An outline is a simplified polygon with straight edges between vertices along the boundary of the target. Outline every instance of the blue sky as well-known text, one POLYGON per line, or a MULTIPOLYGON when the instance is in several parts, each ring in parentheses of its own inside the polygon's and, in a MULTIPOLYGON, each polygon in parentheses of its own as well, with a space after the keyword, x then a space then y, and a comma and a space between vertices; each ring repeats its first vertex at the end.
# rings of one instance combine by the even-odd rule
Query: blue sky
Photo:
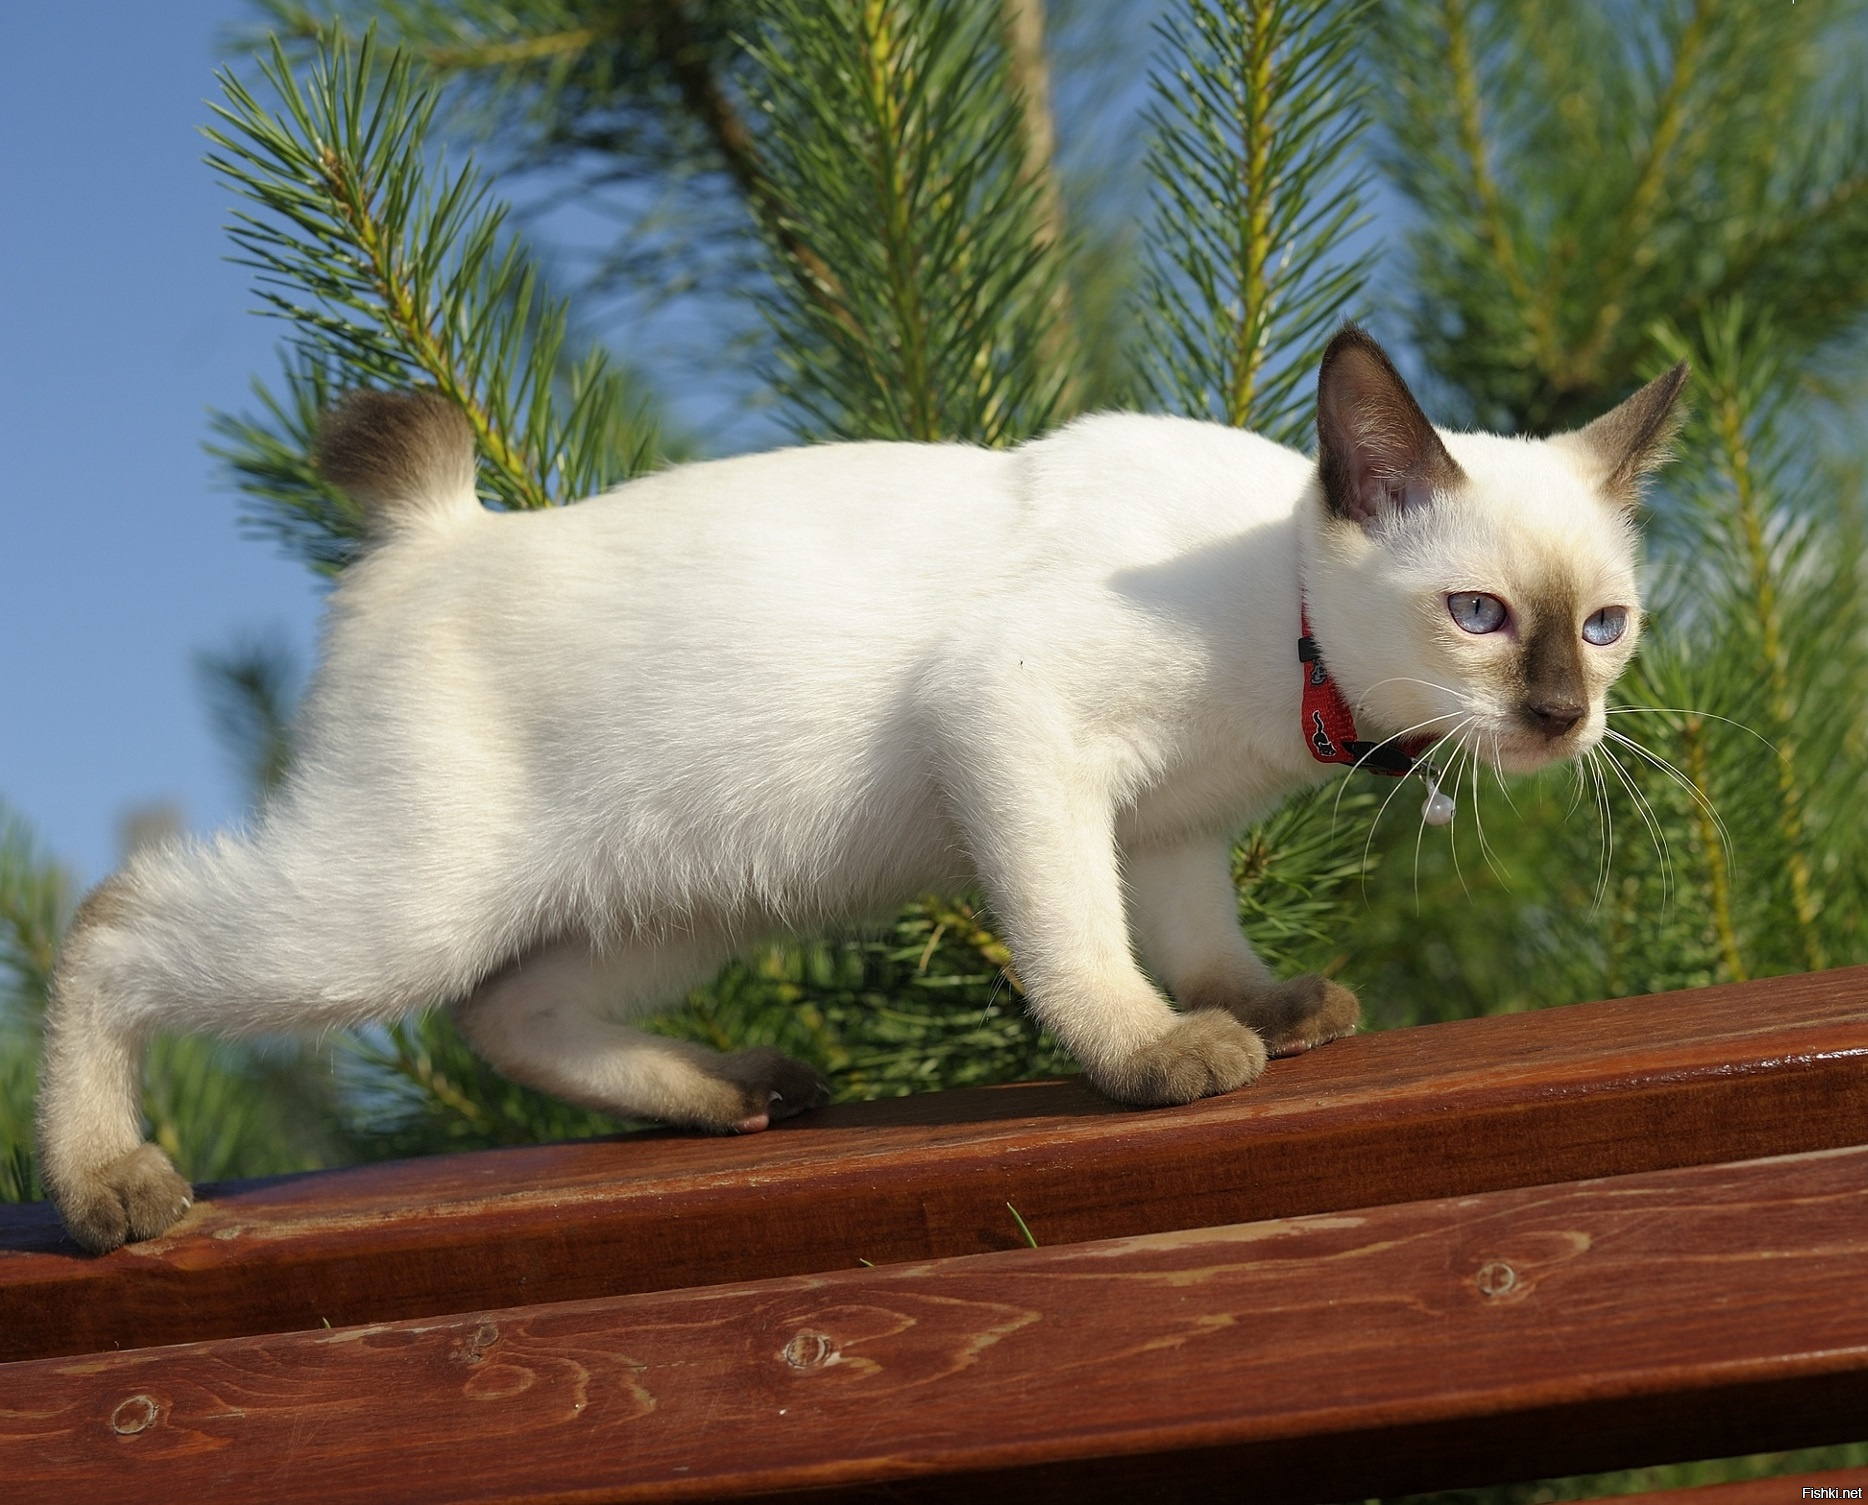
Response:
POLYGON ((56 5, 10 7, 0 69, 0 454, 0 797, 34 827, 45 847, 89 880, 115 865, 121 819, 133 809, 171 801, 198 828, 238 815, 241 785, 212 739, 191 670, 192 655, 257 631, 280 631, 308 654, 319 597, 309 572, 238 530, 236 501, 201 448, 210 409, 243 408, 250 376, 272 368, 275 327, 252 313, 244 272, 224 261, 227 195, 200 160, 219 33, 245 16, 238 0, 168 0, 160 6, 66 0, 56 5))

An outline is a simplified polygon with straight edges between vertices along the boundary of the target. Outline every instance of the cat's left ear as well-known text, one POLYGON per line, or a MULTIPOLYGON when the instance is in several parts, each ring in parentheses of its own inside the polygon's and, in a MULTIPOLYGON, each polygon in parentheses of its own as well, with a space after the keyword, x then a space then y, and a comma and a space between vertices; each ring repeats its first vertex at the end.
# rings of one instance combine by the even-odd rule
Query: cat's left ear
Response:
POLYGON ((1366 526, 1427 504, 1435 493, 1449 491, 1466 479, 1381 346, 1358 326, 1346 323, 1323 353, 1318 382, 1319 469, 1327 507, 1334 516, 1366 526))
POLYGON ((1615 408, 1582 428, 1553 440, 1581 459, 1587 472, 1606 497, 1623 508, 1632 509, 1639 501, 1640 478, 1666 464, 1671 457, 1671 444, 1684 417, 1679 399, 1690 375, 1689 362, 1682 360, 1666 373, 1654 379, 1615 408))

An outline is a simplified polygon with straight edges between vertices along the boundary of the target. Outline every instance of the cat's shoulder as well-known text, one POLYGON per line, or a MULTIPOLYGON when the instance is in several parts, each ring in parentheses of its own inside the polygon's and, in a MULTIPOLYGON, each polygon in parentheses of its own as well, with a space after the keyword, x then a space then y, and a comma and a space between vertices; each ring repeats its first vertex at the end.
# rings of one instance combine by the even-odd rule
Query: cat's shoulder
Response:
POLYGON ((1113 411, 1084 415, 1025 449, 1043 465, 1134 468, 1183 475, 1209 469, 1232 475, 1263 474, 1268 478, 1306 475, 1314 463, 1304 455, 1262 435, 1220 423, 1170 415, 1113 411))

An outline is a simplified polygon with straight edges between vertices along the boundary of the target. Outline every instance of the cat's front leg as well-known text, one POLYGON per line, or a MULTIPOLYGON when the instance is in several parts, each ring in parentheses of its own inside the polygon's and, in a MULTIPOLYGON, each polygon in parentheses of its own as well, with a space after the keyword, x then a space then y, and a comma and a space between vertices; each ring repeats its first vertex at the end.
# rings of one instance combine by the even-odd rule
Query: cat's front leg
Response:
POLYGON ((1244 1086, 1262 1073, 1267 1055, 1261 1037, 1220 1011, 1177 1014, 1141 971, 1131 951, 1114 835, 1112 802, 1091 780, 1075 776, 1064 759, 1042 766, 1026 742, 1001 760, 988 747, 971 758, 955 792, 979 874, 1006 934, 1034 1015, 1058 1037, 1100 1091, 1117 1100, 1151 1107, 1184 1103, 1244 1086))
POLYGON ((1168 846, 1143 847, 1127 854, 1131 912, 1143 956, 1180 1003, 1193 1010, 1220 1009, 1256 1030, 1272 1055, 1290 1055, 1355 1031, 1360 1014, 1353 991, 1314 974, 1278 982, 1251 948, 1238 923, 1237 900, 1231 877, 1231 842, 1214 836, 1168 846))

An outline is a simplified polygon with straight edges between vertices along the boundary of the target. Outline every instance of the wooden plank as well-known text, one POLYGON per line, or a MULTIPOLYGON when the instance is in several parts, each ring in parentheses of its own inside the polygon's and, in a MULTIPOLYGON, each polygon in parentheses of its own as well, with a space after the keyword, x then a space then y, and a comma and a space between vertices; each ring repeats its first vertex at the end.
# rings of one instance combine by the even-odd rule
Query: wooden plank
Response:
POLYGON ((375 1326, 21 1363, 0 1369, 0 1470, 12 1501, 278 1500, 531 1501, 756 1498, 794 1490, 851 1498, 1071 1501, 1186 1497, 1197 1487, 1262 1501, 1320 1501, 1849 1439, 1868 1430, 1868 1146, 1849 1150, 1080 1245, 375 1326))
POLYGON ((1868 1467, 1852 1467, 1813 1473, 1803 1473, 1729 1483, 1608 1497, 1584 1503, 1588 1505, 1805 1505, 1814 1501, 1862 1501, 1868 1486, 1868 1467))
POLYGON ((46 1206, 0 1210, 0 1360, 83 1352, 686 1286, 1013 1248, 1023 1242, 1005 1204, 1012 1202, 1045 1244, 1244 1221, 1868 1142, 1868 967, 1752 984, 1364 1035, 1273 1066, 1255 1087, 1176 1110, 1117 1110, 1078 1081, 972 1091, 831 1109, 766 1134, 736 1140, 665 1136, 460 1155, 214 1189, 171 1235, 94 1260, 65 1242, 46 1206))

